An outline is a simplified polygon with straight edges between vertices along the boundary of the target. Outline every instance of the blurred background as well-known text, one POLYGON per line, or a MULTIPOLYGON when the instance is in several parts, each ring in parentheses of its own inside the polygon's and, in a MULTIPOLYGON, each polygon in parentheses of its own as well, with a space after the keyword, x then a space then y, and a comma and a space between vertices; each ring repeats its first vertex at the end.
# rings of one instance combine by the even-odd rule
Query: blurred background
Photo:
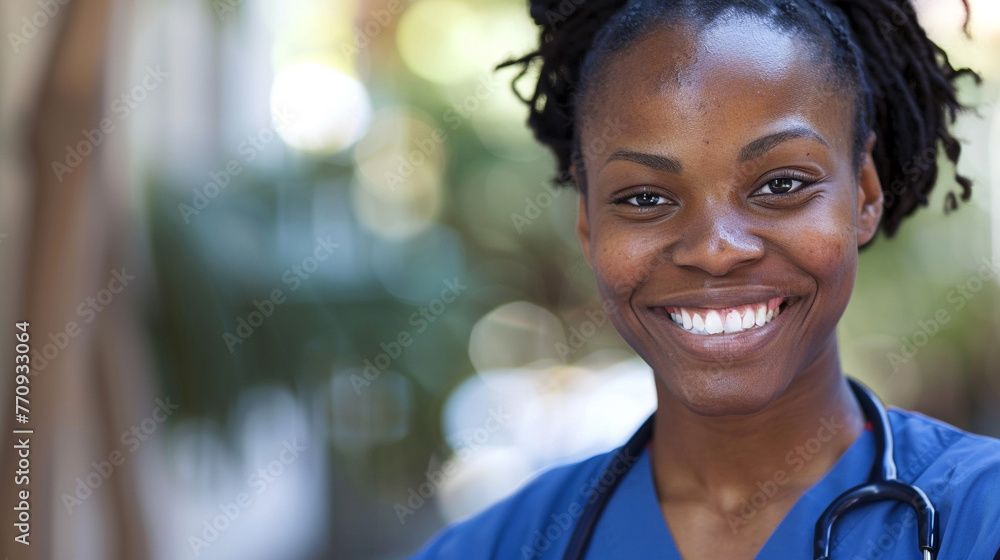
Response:
MULTIPOLYGON (((522 0, 5 0, 0 6, 0 232, 0 346, 0 363, 13 363, 15 322, 29 319, 32 345, 32 547, 11 544, 13 453, 3 452, 2 556, 37 559, 402 559, 442 526, 500 498, 540 469, 590 456, 620 443, 655 406, 651 375, 608 324, 573 232, 577 194, 547 187, 555 163, 524 126, 526 112, 508 87, 514 71, 493 72, 496 63, 528 51, 538 38, 522 0)), ((976 181, 972 201, 946 217, 944 192, 956 189, 947 165, 933 200, 891 243, 881 239, 862 256, 857 290, 839 330, 844 368, 896 405, 915 409, 973 431, 1000 437, 1000 302, 996 277, 1000 274, 1000 144, 1000 3, 972 0, 972 41, 963 35, 960 0, 919 1, 921 21, 957 65, 972 66, 986 78, 982 88, 963 83, 963 100, 977 107, 956 126, 965 148, 959 170, 976 181)), ((13 375, 0 384, 5 451, 11 449, 13 375)))

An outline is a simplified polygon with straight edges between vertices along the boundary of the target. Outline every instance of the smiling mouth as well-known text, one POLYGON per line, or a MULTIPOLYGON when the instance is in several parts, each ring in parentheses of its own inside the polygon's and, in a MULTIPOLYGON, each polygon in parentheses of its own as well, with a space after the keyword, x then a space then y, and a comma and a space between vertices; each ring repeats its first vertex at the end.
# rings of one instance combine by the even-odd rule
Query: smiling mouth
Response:
POLYGON ((788 301, 784 298, 779 297, 763 301, 719 309, 686 307, 666 307, 665 309, 672 321, 679 327, 693 334, 708 336, 739 333, 762 328, 780 315, 788 306, 788 301))

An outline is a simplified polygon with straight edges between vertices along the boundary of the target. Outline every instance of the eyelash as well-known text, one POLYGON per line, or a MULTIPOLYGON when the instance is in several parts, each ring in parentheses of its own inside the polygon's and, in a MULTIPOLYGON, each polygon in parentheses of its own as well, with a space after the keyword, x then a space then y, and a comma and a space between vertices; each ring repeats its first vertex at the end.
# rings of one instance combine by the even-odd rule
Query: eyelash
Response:
MULTIPOLYGON (((767 179, 754 190, 751 196, 772 197, 778 197, 793 196, 801 193, 814 184, 816 180, 803 174, 790 171, 785 171, 767 179), (786 179, 800 183, 796 188, 785 193, 770 193, 756 194, 761 190, 774 182, 782 179, 786 179)), ((647 187, 642 187, 636 190, 630 191, 614 198, 612 202, 617 205, 626 204, 641 211, 672 203, 666 196, 657 193, 647 187), (642 206, 627 202, 632 199, 644 195, 652 196, 665 200, 659 204, 642 206)))
POLYGON ((649 209, 666 204, 670 204, 669 199, 661 194, 655 193, 652 189, 645 187, 614 197, 613 204, 626 204, 640 210, 644 210, 649 209), (665 202, 659 204, 642 206, 630 203, 627 201, 645 195, 659 198, 665 201, 665 202))
POLYGON ((791 171, 784 171, 767 179, 754 190, 752 196, 775 197, 793 196, 801 193, 806 189, 814 184, 816 180, 803 174, 791 171), (757 194, 759 191, 777 181, 785 179, 800 183, 799 186, 785 193, 769 193, 757 194))

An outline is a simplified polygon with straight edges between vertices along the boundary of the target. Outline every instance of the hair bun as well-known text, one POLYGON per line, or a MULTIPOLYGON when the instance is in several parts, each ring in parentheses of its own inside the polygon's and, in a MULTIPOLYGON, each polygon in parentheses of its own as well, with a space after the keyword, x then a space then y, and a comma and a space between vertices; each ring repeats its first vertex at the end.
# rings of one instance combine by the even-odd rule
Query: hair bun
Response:
POLYGON ((558 25, 562 25, 568 20, 577 20, 598 19, 602 25, 616 12, 629 2, 625 0, 529 0, 529 13, 535 23, 548 29, 553 29, 558 25))
POLYGON ((548 24, 546 17, 553 9, 557 8, 558 0, 530 0, 529 12, 531 17, 537 25, 541 25, 543 26, 548 24))

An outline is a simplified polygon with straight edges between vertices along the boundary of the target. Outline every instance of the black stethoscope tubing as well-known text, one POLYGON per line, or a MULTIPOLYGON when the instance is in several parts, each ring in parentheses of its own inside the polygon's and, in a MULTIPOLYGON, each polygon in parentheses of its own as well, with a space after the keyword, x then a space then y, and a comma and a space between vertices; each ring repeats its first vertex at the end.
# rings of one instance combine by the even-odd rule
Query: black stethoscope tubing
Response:
MULTIPOLYGON (((855 507, 881 500, 895 500, 908 503, 917 513, 918 545, 925 560, 934 560, 938 546, 936 509, 921 488, 898 481, 894 454, 894 441, 886 408, 872 391, 854 379, 848 378, 849 383, 872 427, 875 437, 876 454, 869 481, 844 492, 831 503, 817 521, 815 529, 814 560, 829 560, 833 527, 839 517, 855 507)), ((625 472, 637 459, 652 435, 654 416, 650 416, 629 440, 613 454, 612 459, 602 472, 601 481, 607 476, 612 482, 606 487, 595 487, 588 497, 588 505, 581 514, 563 558, 565 560, 583 560, 592 535, 602 512, 625 472)))

